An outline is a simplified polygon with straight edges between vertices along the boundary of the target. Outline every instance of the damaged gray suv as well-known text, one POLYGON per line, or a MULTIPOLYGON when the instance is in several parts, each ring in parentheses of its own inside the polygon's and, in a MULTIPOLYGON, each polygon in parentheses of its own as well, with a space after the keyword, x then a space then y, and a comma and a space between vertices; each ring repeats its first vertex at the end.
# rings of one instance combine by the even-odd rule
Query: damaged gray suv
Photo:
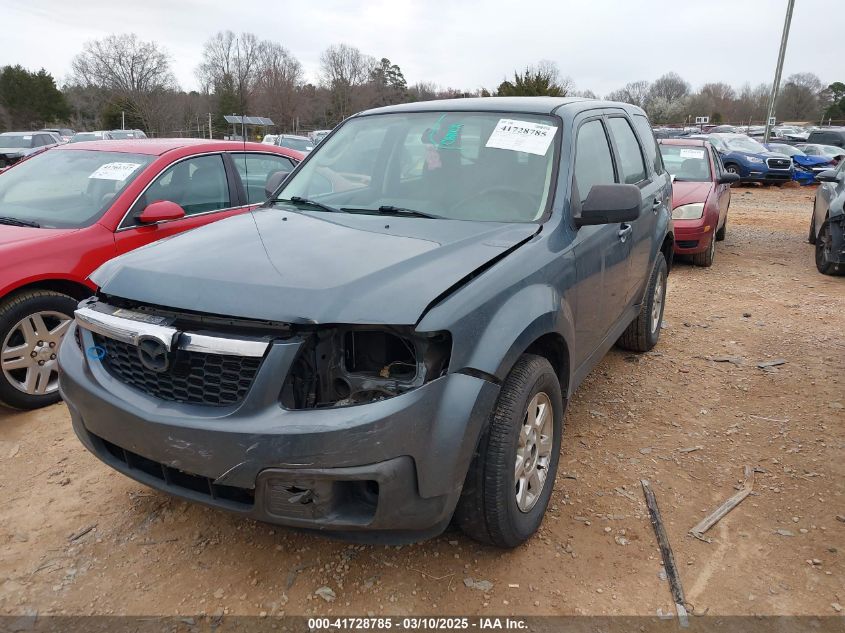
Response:
POLYGON ((542 97, 448 100, 393 106, 360 113, 341 124, 292 174, 274 173, 267 178, 268 201, 262 208, 147 246, 107 263, 92 276, 99 294, 82 303, 60 353, 60 386, 81 443, 109 466, 153 488, 262 521, 369 541, 404 542, 438 535, 453 519, 470 537, 503 547, 515 547, 537 531, 552 493, 561 447, 565 406, 578 385, 614 343, 637 352, 652 349, 659 336, 672 248, 671 187, 646 116, 638 107, 612 102, 542 97))

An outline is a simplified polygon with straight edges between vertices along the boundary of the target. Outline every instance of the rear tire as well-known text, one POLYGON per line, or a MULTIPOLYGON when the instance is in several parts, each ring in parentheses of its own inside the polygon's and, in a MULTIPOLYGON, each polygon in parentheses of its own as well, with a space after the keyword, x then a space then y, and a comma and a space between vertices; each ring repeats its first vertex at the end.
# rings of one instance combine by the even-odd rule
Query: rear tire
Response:
POLYGON ((19 409, 35 409, 60 401, 57 385, 56 357, 59 345, 72 320, 78 301, 67 295, 47 290, 32 290, 13 295, 0 303, 0 404, 19 409))
POLYGON ((692 262, 697 266, 704 267, 708 267, 712 266, 715 257, 716 243, 717 240, 715 234, 711 238, 707 250, 692 255, 692 262))
POLYGON ((617 342, 618 346, 631 351, 642 352, 651 350, 656 344, 659 338, 665 301, 667 273, 668 271, 666 261, 662 253, 658 253, 639 313, 622 335, 617 342))
POLYGON ((478 541, 504 548, 514 548, 529 539, 539 528, 552 493, 559 459, 563 424, 564 402, 558 377, 547 359, 530 353, 520 357, 503 384, 495 407, 468 471, 454 518, 455 522, 466 535, 478 541))

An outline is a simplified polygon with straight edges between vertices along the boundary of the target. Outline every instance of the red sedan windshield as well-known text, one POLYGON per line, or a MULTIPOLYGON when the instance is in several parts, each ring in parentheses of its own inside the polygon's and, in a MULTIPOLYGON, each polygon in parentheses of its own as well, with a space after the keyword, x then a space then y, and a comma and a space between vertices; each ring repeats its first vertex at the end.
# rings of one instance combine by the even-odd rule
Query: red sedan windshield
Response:
POLYGON ((81 150, 48 151, 24 161, 0 175, 0 216, 37 224, 45 228, 79 228, 94 223, 125 188, 138 176, 154 157, 150 156, 116 152, 81 150))

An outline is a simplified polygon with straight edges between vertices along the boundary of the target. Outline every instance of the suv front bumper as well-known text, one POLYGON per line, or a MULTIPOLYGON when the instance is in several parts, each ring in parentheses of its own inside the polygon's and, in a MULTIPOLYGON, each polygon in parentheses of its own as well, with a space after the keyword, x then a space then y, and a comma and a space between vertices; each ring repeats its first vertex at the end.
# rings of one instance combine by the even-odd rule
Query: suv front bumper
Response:
POLYGON ((498 398, 498 385, 466 374, 449 374, 405 394, 369 404, 313 410, 285 410, 278 399, 284 374, 280 372, 296 351, 291 343, 271 344, 257 377, 243 402, 234 407, 214 407, 162 401, 122 383, 106 371, 100 361, 82 352, 94 343, 89 331, 70 332, 59 354, 61 393, 69 407, 75 432, 86 448, 111 467, 143 483, 182 498, 231 511, 260 521, 324 531, 369 541, 404 542, 430 537, 442 531, 450 521, 482 429, 498 398))

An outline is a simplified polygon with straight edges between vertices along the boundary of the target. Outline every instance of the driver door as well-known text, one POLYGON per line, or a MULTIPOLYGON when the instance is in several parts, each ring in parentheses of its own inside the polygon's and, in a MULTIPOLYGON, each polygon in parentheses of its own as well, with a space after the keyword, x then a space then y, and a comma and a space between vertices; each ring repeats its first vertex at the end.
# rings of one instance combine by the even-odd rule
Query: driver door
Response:
POLYGON ((239 212, 243 209, 237 187, 220 153, 189 157, 165 168, 147 187, 132 206, 115 234, 116 251, 119 255, 149 243, 211 222, 239 212), (148 204, 160 200, 168 200, 180 205, 185 211, 186 217, 147 225, 139 223, 137 219, 148 204))
MULTIPOLYGON (((578 227, 573 246, 576 271, 575 308, 575 353, 578 365, 584 362, 601 343, 624 309, 627 294, 628 270, 632 241, 629 235, 620 236, 621 224, 578 227)), ((581 206, 593 185, 612 184, 620 182, 603 116, 593 116, 580 122, 576 121, 576 134, 571 207, 575 218, 579 215, 581 206)))

